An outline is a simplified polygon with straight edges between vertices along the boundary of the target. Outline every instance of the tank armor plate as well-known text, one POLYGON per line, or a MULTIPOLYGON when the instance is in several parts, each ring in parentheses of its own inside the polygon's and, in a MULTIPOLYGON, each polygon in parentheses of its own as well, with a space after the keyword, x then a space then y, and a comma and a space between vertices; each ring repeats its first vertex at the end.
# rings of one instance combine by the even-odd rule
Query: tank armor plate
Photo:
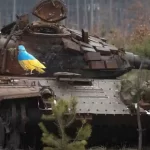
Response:
POLYGON ((120 114, 124 115, 125 114, 130 114, 130 110, 127 107, 120 99, 119 91, 117 87, 120 83, 120 80, 103 80, 93 79, 85 81, 86 80, 85 78, 83 82, 80 77, 78 81, 76 77, 73 81, 73 78, 66 80, 67 79, 63 80, 58 80, 50 78, 36 78, 28 77, 24 78, 18 77, 13 77, 13 80, 18 82, 14 82, 14 84, 10 84, 8 87, 8 84, 1 86, 2 84, 0 86, 1 90, 0 95, 1 99, 5 96, 7 96, 7 98, 17 98, 17 97, 22 95, 26 97, 35 96, 40 96, 39 92, 40 88, 45 87, 50 87, 54 92, 56 96, 61 98, 68 99, 71 97, 76 97, 78 101, 77 109, 77 113, 82 114, 113 114, 115 115, 120 114))

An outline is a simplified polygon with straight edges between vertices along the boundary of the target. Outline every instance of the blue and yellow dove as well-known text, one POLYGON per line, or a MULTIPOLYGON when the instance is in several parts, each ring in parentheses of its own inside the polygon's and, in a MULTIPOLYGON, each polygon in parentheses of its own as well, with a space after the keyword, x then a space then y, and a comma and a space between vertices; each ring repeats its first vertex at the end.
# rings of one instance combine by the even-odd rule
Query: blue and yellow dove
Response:
POLYGON ((30 69, 32 75, 32 71, 35 70, 39 72, 40 73, 44 73, 45 71, 43 69, 47 68, 41 63, 33 56, 27 52, 25 47, 23 45, 19 45, 18 48, 19 51, 18 58, 19 63, 21 66, 25 71, 29 71, 30 69))

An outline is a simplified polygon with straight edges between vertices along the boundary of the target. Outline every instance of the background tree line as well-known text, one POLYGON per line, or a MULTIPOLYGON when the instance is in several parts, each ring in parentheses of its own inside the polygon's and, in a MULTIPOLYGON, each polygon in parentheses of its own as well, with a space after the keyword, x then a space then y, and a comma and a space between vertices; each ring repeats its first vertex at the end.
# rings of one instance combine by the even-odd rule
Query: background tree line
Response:
MULTIPOLYGON (((131 30, 132 26, 131 22, 129 20, 135 19, 136 13, 133 11, 137 10, 140 15, 142 13, 148 16, 149 16, 149 11, 150 11, 148 7, 150 5, 150 1, 148 0, 95 0, 63 0, 67 6, 68 8, 68 18, 64 21, 63 22, 66 26, 77 29, 86 28, 92 32, 99 33, 100 35, 100 30, 104 29, 108 31, 115 28, 120 28, 128 30, 128 31, 131 30), (143 5, 144 6, 144 10, 139 10, 139 5, 143 5)), ((15 19, 15 14, 19 14, 28 13, 32 11, 32 8, 41 0, 1 0, 0 3, 0 27, 9 23, 15 19)), ((36 18, 30 15, 30 19, 33 20, 36 18)))

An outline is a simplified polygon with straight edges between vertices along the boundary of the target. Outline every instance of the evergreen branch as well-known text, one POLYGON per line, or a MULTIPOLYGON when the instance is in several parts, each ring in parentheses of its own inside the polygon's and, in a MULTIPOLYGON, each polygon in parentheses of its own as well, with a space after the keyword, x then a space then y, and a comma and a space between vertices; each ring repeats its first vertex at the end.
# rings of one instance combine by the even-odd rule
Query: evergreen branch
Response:
POLYGON ((79 130, 75 140, 87 140, 90 136, 92 131, 91 130, 91 126, 87 124, 84 126, 83 124, 82 126, 79 130))
POLYGON ((48 130, 46 128, 42 122, 40 123, 39 124, 40 129, 46 134, 49 134, 48 130))
POLYGON ((42 115, 42 119, 48 121, 55 120, 55 116, 53 115, 42 115))
POLYGON ((60 132, 61 136, 60 134, 61 138, 61 147, 63 147, 63 144, 65 140, 63 139, 65 138, 64 131, 64 127, 63 127, 61 119, 59 121, 59 117, 57 120, 59 127, 60 132))
POLYGON ((79 139, 78 138, 78 137, 84 125, 82 122, 82 125, 78 131, 76 136, 73 142, 74 142, 79 139))
POLYGON ((57 137, 55 135, 51 134, 49 134, 49 135, 45 137, 44 135, 42 138, 42 142, 47 145, 53 147, 59 148, 60 147, 60 143, 57 141, 59 141, 57 137))
POLYGON ((76 116, 75 112, 73 115, 71 115, 67 122, 65 126, 66 128, 70 126, 74 121, 76 116))
POLYGON ((67 128, 68 127, 74 122, 76 115, 76 108, 77 102, 75 98, 72 98, 71 101, 71 109, 72 113, 68 115, 70 116, 68 119, 65 127, 67 128))

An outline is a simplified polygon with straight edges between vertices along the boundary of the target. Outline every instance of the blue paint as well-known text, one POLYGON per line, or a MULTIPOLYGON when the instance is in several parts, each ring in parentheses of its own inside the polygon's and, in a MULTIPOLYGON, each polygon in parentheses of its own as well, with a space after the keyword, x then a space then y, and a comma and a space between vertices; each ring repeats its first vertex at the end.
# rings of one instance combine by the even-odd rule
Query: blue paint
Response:
POLYGON ((26 51, 25 47, 23 45, 19 45, 18 47, 19 51, 26 51))
POLYGON ((19 45, 18 47, 19 51, 18 57, 18 61, 27 60, 35 60, 36 58, 27 52, 24 46, 23 45, 19 45))

